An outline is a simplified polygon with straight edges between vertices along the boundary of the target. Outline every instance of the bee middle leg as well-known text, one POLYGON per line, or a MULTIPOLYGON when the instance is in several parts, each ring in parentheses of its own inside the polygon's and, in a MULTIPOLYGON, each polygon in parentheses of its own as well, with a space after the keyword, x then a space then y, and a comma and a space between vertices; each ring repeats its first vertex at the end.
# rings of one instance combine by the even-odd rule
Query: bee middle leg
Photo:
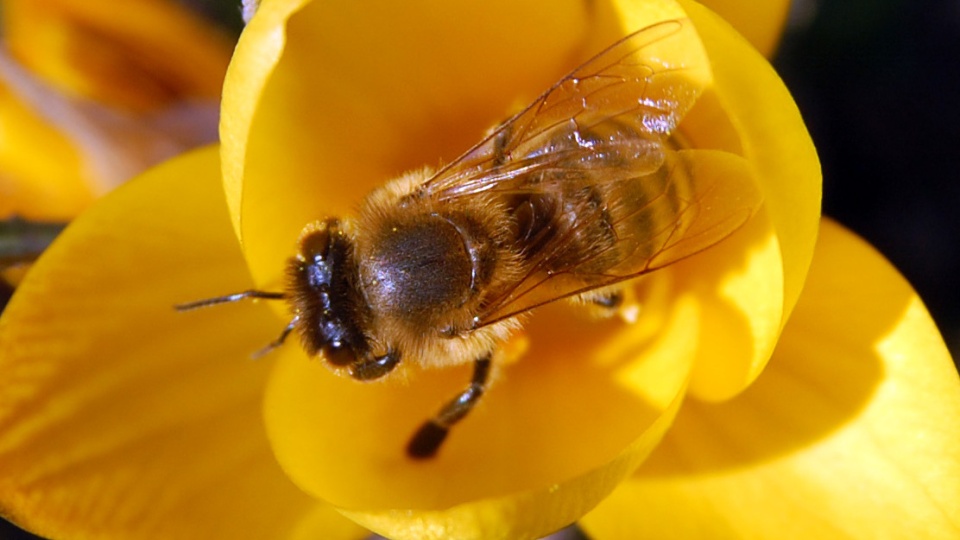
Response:
POLYGON ((469 386, 441 408, 437 415, 424 423, 411 438, 406 449, 409 456, 416 459, 425 459, 434 456, 445 439, 451 426, 463 419, 479 401, 485 390, 489 377, 491 365, 491 353, 474 360, 474 370, 469 386))
POLYGON ((286 340, 296 327, 299 321, 299 314, 292 319, 277 338, 264 347, 252 354, 251 358, 255 360, 264 356, 283 345, 286 340))

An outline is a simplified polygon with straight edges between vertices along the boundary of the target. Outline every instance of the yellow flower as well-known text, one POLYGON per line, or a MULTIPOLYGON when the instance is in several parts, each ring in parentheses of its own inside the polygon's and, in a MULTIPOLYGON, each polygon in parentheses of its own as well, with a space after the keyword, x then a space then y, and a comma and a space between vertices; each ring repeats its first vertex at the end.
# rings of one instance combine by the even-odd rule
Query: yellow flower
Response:
POLYGON ((807 284, 766 370, 746 392, 723 404, 687 401, 660 446, 636 473, 583 520, 582 526, 595 539, 642 538, 913 538, 950 539, 960 534, 960 456, 957 417, 960 407, 960 384, 952 361, 923 303, 905 280, 870 246, 833 222, 824 219, 807 284))
POLYGON ((789 95, 762 57, 717 17, 694 2, 556 3, 548 12, 537 2, 446 6, 280 0, 263 4, 242 37, 225 83, 221 150, 205 149, 171 161, 117 191, 74 222, 30 272, 0 320, 0 509, 16 522, 52 538, 354 538, 371 529, 392 538, 537 538, 580 518, 595 537, 834 536, 867 528, 893 536, 957 534, 957 450, 960 385, 940 338, 916 295, 878 255, 834 224, 819 225, 819 169, 813 148, 789 95), (479 409, 463 422, 433 461, 411 462, 401 450, 413 429, 469 377, 462 368, 411 373, 408 381, 363 385, 335 375, 290 343, 257 363, 243 360, 275 337, 290 315, 262 304, 246 303, 178 315, 171 304, 237 290, 276 287, 301 227, 328 214, 346 214, 369 189, 406 170, 451 160, 487 129, 597 50, 633 29, 689 16, 708 56, 713 79, 680 128, 683 144, 744 157, 754 172, 765 202, 751 221, 719 245, 638 282, 643 308, 637 323, 585 322, 558 305, 539 310, 528 325, 529 350, 497 379, 479 409))
POLYGON ((106 191, 155 163, 197 145, 216 141, 217 103, 232 43, 212 26, 171 0, 135 0, 118 9, 115 2, 74 0, 8 0, 3 3, 2 31, 5 49, 0 56, 0 219, 14 215, 35 220, 69 220, 106 191))

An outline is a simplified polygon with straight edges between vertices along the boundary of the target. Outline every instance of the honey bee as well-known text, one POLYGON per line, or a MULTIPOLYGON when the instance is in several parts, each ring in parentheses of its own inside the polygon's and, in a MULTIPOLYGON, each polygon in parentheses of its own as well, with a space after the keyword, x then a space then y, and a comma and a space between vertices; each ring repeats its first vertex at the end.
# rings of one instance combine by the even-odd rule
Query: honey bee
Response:
POLYGON ((386 376, 402 361, 433 368, 473 362, 471 381, 413 434, 406 449, 410 458, 434 457, 451 428, 472 410, 486 391, 497 349, 520 327, 522 316, 534 308, 567 297, 614 309, 622 300, 621 282, 672 264, 719 242, 747 221, 760 203, 748 174, 732 174, 730 179, 697 173, 703 154, 675 148, 671 135, 703 90, 695 77, 685 77, 686 71, 706 66, 674 65, 650 53, 652 47, 690 39, 693 28, 687 19, 663 22, 625 37, 559 80, 534 102, 496 128, 462 156, 438 170, 411 172, 378 188, 363 201, 355 218, 328 217, 303 228, 298 253, 288 261, 284 292, 252 290, 180 305, 181 310, 246 299, 285 300, 293 313, 288 325, 268 349, 279 346, 296 330, 306 351, 363 382, 386 376))

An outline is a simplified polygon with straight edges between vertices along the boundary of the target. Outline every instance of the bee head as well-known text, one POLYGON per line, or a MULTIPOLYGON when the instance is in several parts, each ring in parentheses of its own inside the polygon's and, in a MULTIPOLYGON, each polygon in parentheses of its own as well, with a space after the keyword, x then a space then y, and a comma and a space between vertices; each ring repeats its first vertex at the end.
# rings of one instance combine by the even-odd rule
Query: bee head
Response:
POLYGON ((306 228, 301 236, 299 253, 288 262, 288 294, 298 321, 297 326, 305 350, 311 355, 321 354, 332 365, 350 367, 352 375, 358 378, 373 378, 354 372, 353 366, 360 364, 368 354, 369 345, 361 329, 366 316, 366 305, 354 284, 357 270, 353 254, 353 242, 343 229, 338 218, 328 218, 306 228))

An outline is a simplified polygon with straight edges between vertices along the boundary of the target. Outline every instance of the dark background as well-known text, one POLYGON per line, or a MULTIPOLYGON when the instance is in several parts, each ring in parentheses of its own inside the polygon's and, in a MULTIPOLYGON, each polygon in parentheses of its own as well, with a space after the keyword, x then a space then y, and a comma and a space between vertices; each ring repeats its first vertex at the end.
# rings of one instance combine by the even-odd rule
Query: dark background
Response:
POLYGON ((956 359, 960 344, 960 200, 960 2, 945 0, 831 0, 821 2, 815 11, 810 11, 815 2, 796 2, 790 30, 774 63, 795 97, 818 148, 824 175, 824 212, 860 234, 886 255, 917 289, 933 315, 956 359))
MULTIPOLYGON (((960 346, 960 289, 955 280, 960 270, 960 94, 960 1, 942 0, 795 0, 789 28, 774 64, 795 97, 818 148, 824 175, 824 212, 858 233, 883 252, 916 288, 929 307, 956 359, 960 346)), ((195 6, 235 30, 240 26, 236 0, 193 0, 195 6)), ((34 538, 0 521, 0 539, 34 538)), ((9 295, 9 290, 0 290, 0 306, 9 295)))

